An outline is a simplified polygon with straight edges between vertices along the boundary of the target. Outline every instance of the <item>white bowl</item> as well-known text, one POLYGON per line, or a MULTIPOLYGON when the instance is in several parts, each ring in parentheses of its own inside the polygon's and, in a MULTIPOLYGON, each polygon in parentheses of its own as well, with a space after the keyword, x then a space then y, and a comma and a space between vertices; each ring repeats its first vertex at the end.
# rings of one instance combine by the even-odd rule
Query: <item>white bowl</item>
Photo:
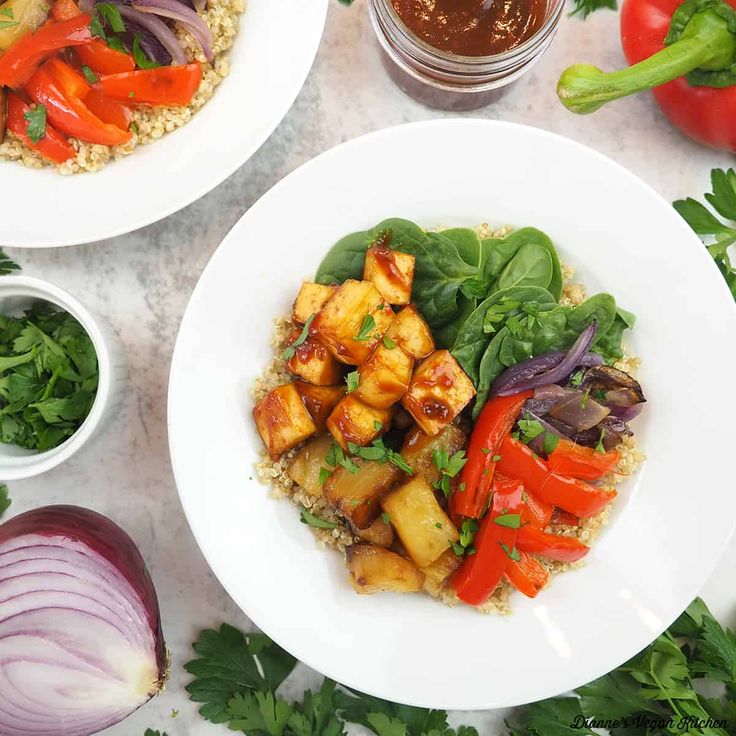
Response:
POLYGON ((76 299, 61 288, 39 279, 23 276, 2 276, 0 280, 0 314, 19 315, 35 301, 48 302, 76 318, 92 340, 97 356, 99 371, 99 384, 92 408, 82 424, 72 436, 55 448, 42 452, 36 452, 13 445, 0 443, 0 480, 15 480, 31 477, 50 470, 74 455, 104 424, 119 409, 127 379, 127 368, 125 356, 121 344, 110 328, 76 299))
POLYGON ((313 160, 279 183, 248 211, 214 254, 190 300, 175 347, 169 391, 169 434, 173 466, 183 506, 197 540, 216 576, 256 625, 301 660, 341 683, 389 699, 422 706, 469 709, 509 706, 549 697, 595 679, 637 653, 662 631, 695 596, 717 562, 734 527, 736 499, 729 482, 736 433, 729 420, 714 427, 714 416, 736 416, 736 394, 731 390, 736 351, 736 306, 706 249, 672 207, 631 173, 589 148, 541 130, 496 121, 443 120, 388 129, 351 141, 313 160), (580 570, 560 575, 533 601, 515 593, 511 617, 483 616, 468 607, 448 608, 424 595, 356 595, 349 586, 344 563, 334 552, 319 548, 292 503, 275 501, 253 476, 261 445, 251 418, 250 384, 271 360, 272 318, 287 314, 302 278, 311 276, 328 248, 344 234, 367 228, 390 216, 408 217, 425 226, 493 224, 533 225, 547 232, 590 293, 606 289, 639 318, 627 345, 643 362, 640 377, 649 402, 634 428, 648 458, 640 472, 623 484, 606 527, 580 570))
POLYGON ((54 169, 32 170, 13 162, 0 162, 0 191, 12 192, 12 204, 0 219, 0 244, 27 247, 47 247, 92 242, 135 230, 173 213, 207 193, 246 162, 269 137, 293 103, 311 67, 323 32, 328 0, 248 0, 235 43, 230 53, 230 71, 211 99, 186 125, 150 144, 138 147, 133 154, 95 173, 61 177, 54 169), (38 217, 38 201, 45 202, 46 217, 38 217))

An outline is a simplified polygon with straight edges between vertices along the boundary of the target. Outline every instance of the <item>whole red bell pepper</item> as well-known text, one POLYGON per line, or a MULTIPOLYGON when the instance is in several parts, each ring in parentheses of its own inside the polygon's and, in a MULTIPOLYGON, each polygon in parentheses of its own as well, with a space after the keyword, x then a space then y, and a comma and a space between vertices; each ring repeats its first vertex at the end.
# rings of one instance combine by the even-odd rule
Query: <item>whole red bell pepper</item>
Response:
POLYGON ((519 556, 515 546, 519 527, 503 525, 495 521, 501 516, 508 518, 520 514, 522 503, 523 486, 518 480, 510 479, 497 474, 493 483, 493 496, 491 508, 483 520, 474 541, 476 552, 464 558, 463 562, 451 579, 451 583, 459 598, 470 605, 481 605, 487 601, 501 581, 513 556, 519 556))
POLYGON ((582 518, 594 515, 615 498, 616 492, 598 488, 577 479, 563 477, 552 472, 547 463, 522 442, 508 436, 502 441, 497 470, 507 476, 519 479, 530 492, 548 504, 559 507, 582 518))
POLYGON ((535 598, 547 583, 549 576, 547 569, 536 559, 527 553, 519 550, 519 561, 510 560, 505 573, 506 578, 516 590, 531 598, 535 598))
POLYGON ((0 59, 0 85, 15 88, 22 87, 28 80, 43 60, 56 51, 68 47, 88 43, 92 38, 89 26, 91 19, 87 13, 62 22, 46 24, 34 33, 25 35, 10 47, 0 59))
POLYGON ((10 91, 7 94, 7 128, 28 147, 36 151, 42 156, 53 163, 60 164, 74 157, 76 153, 73 147, 62 134, 47 122, 44 136, 34 143, 27 135, 28 121, 25 117, 25 113, 31 110, 31 106, 26 103, 14 92, 10 91))
POLYGON ((189 104, 200 83, 202 76, 201 64, 196 62, 184 65, 141 69, 130 72, 102 76, 95 87, 109 98, 130 104, 166 105, 184 106, 189 104))
POLYGON ((508 435, 519 416, 524 402, 534 394, 530 391, 506 397, 497 397, 485 404, 473 429, 467 453, 467 461, 458 477, 454 492, 450 499, 451 516, 456 520, 461 516, 476 518, 480 518, 484 512, 489 497, 499 450, 502 440, 508 435))
POLYGON ((621 37, 625 55, 632 67, 607 74, 594 66, 579 64, 566 69, 558 83, 558 94, 564 105, 577 114, 593 112, 607 102, 646 89, 652 89, 657 102, 670 121, 689 137, 714 148, 736 151, 736 72, 733 65, 736 60, 736 0, 624 0, 621 17, 621 37))
POLYGON ((588 554, 589 548, 577 539, 573 537, 568 537, 558 534, 547 533, 531 526, 524 526, 519 531, 516 543, 519 550, 531 554, 539 555, 554 560, 562 562, 574 562, 588 554))
POLYGON ((615 450, 602 453, 593 448, 580 445, 568 440, 561 439, 548 458, 549 468, 560 475, 587 480, 597 480, 609 473, 614 471, 619 460, 619 453, 615 450))

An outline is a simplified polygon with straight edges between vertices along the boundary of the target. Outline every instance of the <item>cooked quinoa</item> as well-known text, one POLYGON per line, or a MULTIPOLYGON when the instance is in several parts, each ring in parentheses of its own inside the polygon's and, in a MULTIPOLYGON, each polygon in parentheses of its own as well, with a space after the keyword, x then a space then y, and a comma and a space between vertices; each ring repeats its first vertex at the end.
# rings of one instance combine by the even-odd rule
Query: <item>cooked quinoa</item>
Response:
POLYGON ((68 139, 77 152, 76 157, 60 165, 51 164, 9 132, 0 147, 0 160, 18 161, 25 166, 36 168, 55 166, 60 174, 67 175, 77 173, 98 171, 110 162, 130 155, 138 145, 150 143, 187 123, 195 112, 211 99, 220 83, 229 74, 229 61, 227 53, 231 47, 237 34, 239 18, 245 8, 245 0, 208 0, 207 8, 201 15, 212 31, 214 59, 211 64, 206 61, 199 46, 187 30, 176 26, 175 32, 189 60, 202 62, 203 70, 202 81, 190 104, 185 107, 160 107, 134 106, 131 126, 132 138, 126 144, 114 147, 83 142, 73 138, 68 139))
MULTIPOLYGON (((330 504, 305 492, 288 477, 287 470, 296 449, 286 453, 277 461, 271 460, 266 451, 262 449, 256 469, 259 480, 271 487, 272 495, 278 499, 290 499, 292 503, 308 509, 315 515, 339 525, 334 530, 310 527, 321 547, 331 546, 344 555, 346 547, 360 541, 330 504)), ((255 380, 251 388, 251 397, 255 405, 272 389, 292 379, 281 356, 295 327, 289 318, 277 318, 275 324, 272 345, 275 357, 264 373, 255 380)), ((636 471, 646 457, 638 448, 634 436, 624 438, 618 449, 620 456, 616 471, 603 479, 602 486, 612 490, 636 471)), ((599 514, 581 520, 578 526, 551 524, 546 531, 576 538, 588 546, 592 544, 607 523, 612 504, 608 504, 599 514)), ((476 608, 480 613, 511 614, 510 598, 513 588, 505 579, 485 604, 476 608)), ((562 263, 564 282, 560 303, 574 305, 581 303, 586 297, 585 286, 573 281, 574 269, 562 263)), ((572 563, 565 563, 537 557, 550 573, 550 583, 554 575, 584 566, 585 560, 572 563)), ((491 229, 486 223, 475 229, 481 237, 504 237, 512 230, 508 227, 491 229)), ((634 375, 640 364, 640 359, 626 355, 614 367, 634 375)), ((446 586, 437 597, 449 606, 458 604, 459 600, 452 589, 446 586)))

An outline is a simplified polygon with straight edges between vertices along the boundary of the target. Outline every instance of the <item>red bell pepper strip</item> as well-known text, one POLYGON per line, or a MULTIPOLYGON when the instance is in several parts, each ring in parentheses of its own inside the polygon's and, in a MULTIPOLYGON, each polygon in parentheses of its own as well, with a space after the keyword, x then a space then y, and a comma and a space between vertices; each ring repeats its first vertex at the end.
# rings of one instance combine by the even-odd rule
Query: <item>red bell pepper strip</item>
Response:
POLYGON ((27 134, 28 122, 23 115, 32 108, 26 103, 15 92, 7 91, 7 128, 26 145, 37 152, 46 159, 58 165, 76 156, 75 150, 63 135, 47 122, 44 136, 37 142, 31 141, 27 134))
POLYGON ((45 106, 48 118, 54 126, 66 134, 90 143, 113 146, 124 144, 132 138, 130 133, 100 120, 78 98, 65 94, 63 90, 48 73, 44 67, 37 70, 25 86, 25 91, 36 102, 45 106))
POLYGON ((576 527, 580 525, 580 518, 571 513, 559 508, 554 508, 551 523, 576 527))
POLYGON ((132 118, 132 111, 126 106, 121 103, 106 97, 96 89, 92 89, 84 98, 83 102, 92 113, 105 123, 109 123, 123 130, 129 130, 132 118))
POLYGON ((89 93, 91 87, 84 77, 72 67, 61 59, 57 57, 53 57, 44 63, 43 68, 59 86, 66 95, 82 99, 89 93))
POLYGON ((60 23, 50 23, 43 26, 35 33, 24 36, 11 46, 0 59, 0 85, 16 88, 23 86, 45 58, 56 51, 66 47, 88 43, 92 38, 89 26, 91 19, 88 14, 83 14, 60 23))
POLYGON ((519 550, 531 554, 539 555, 554 560, 562 562, 574 562, 588 554, 589 548, 577 539, 573 537, 568 537, 557 534, 551 534, 530 526, 524 526, 519 531, 516 544, 519 550))
POLYGON ((56 0, 51 7, 51 16, 57 21, 63 21, 76 17, 82 13, 75 0, 56 0))
POLYGON ((547 569, 536 559, 525 552, 519 551, 520 560, 516 561, 510 560, 505 573, 507 579, 516 590, 531 598, 535 598, 547 583, 549 576, 547 569))
POLYGON ((525 401, 534 394, 530 390, 512 396, 495 398, 485 404, 473 429, 467 453, 468 459, 459 476, 450 503, 451 516, 456 520, 461 516, 480 518, 485 510, 492 485, 497 456, 503 439, 510 432, 518 417, 525 401))
POLYGON ((625 55, 632 67, 608 74, 590 65, 575 65, 564 71, 558 83, 558 95, 567 108, 579 113, 592 112, 607 102, 645 89, 653 89, 655 99, 669 120, 686 135, 706 145, 736 152, 736 71, 733 66, 736 50, 734 0, 713 0, 697 3, 674 0, 624 0, 621 17, 621 37, 625 55))
POLYGON ((521 517, 522 524, 529 524, 538 528, 543 529, 549 524, 552 519, 554 511, 554 507, 546 503, 538 498, 533 494, 525 490, 524 497, 525 502, 522 508, 521 517))
POLYGON ((567 478, 553 473, 546 462, 520 441, 508 436, 503 440, 500 451, 501 458, 498 462, 498 471, 510 477, 518 478, 530 492, 545 502, 563 509, 583 518, 594 515, 615 498, 616 492, 603 490, 577 479, 567 478))
POLYGON ((459 598, 470 605, 481 605, 486 602, 501 581, 511 559, 509 555, 515 553, 515 546, 518 529, 500 525, 493 521, 499 516, 509 514, 519 514, 521 510, 523 487, 519 481, 503 477, 497 474, 494 480, 492 506, 490 511, 483 520, 474 541, 476 553, 466 557, 451 579, 451 583, 459 598))
POLYGON ((597 480, 609 473, 614 471, 619 460, 619 454, 615 449, 602 454, 593 448, 583 446, 568 440, 561 439, 554 450, 548 458, 548 465, 553 472, 566 476, 586 480, 597 480))
POLYGON ((202 69, 200 63, 196 62, 185 65, 140 69, 132 72, 106 75, 101 77, 95 87, 109 98, 130 104, 167 105, 184 106, 189 104, 200 83, 202 76, 202 69))

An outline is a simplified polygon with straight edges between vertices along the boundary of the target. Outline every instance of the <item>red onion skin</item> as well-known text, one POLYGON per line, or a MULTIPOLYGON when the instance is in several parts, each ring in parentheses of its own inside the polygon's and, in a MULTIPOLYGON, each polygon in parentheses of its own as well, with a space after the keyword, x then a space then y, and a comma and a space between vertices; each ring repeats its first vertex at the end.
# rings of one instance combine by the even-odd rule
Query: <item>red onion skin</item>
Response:
POLYGON ((189 63, 182 46, 174 34, 165 22, 156 16, 151 14, 141 12, 121 3, 118 7, 123 19, 141 25, 152 34, 166 50, 170 55, 172 60, 172 64, 179 65, 189 63))
POLYGON ((133 6, 138 11, 169 18, 183 24, 192 34, 200 45, 207 60, 211 62, 214 56, 212 49, 213 39, 210 29, 196 11, 178 0, 137 0, 133 6))

